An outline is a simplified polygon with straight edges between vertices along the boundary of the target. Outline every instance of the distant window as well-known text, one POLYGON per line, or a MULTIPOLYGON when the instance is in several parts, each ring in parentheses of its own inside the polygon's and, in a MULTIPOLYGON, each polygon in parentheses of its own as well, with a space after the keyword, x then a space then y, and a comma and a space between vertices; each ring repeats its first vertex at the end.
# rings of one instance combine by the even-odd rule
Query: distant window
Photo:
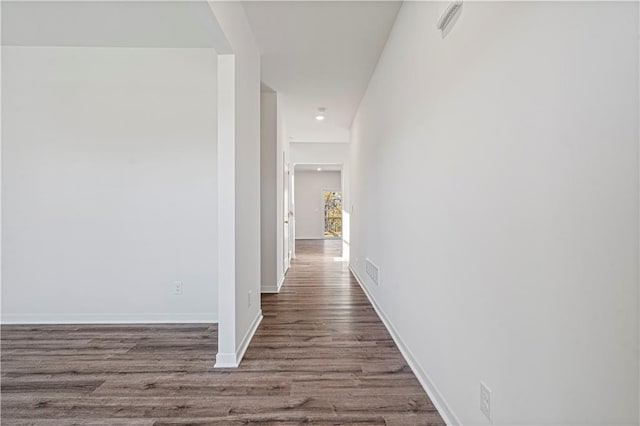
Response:
POLYGON ((324 191, 324 216, 325 220, 324 233, 325 238, 342 238, 342 203, 341 192, 335 191, 324 191))

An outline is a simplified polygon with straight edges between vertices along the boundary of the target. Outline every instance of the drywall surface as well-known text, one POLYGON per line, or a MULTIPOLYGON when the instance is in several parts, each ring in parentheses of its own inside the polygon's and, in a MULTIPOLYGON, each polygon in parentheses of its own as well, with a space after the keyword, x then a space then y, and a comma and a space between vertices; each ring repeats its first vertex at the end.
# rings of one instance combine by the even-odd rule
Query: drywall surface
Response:
POLYGON ((296 227, 295 234, 297 239, 324 239, 324 202, 323 191, 328 190, 341 191, 341 173, 338 171, 305 172, 295 172, 295 189, 296 227))
POLYGON ((413 358, 423 382, 427 383, 445 415, 453 422, 477 425, 490 423, 480 410, 480 380, 491 389, 493 424, 638 424, 638 7, 635 3, 585 2, 466 2, 454 28, 444 40, 435 27, 442 5, 437 3, 405 2, 353 123, 351 149, 352 246, 351 264, 413 358), (378 287, 365 277, 365 256, 380 266, 381 283, 378 287))
POLYGON ((292 210, 292 200, 289 196, 290 184, 290 179, 289 172, 293 169, 290 163, 290 158, 291 152, 286 117, 284 116, 281 97, 277 95, 277 118, 276 122, 277 132, 277 144, 276 183, 277 187, 276 202, 276 214, 277 218, 276 233, 276 274, 279 278, 278 285, 281 286, 284 280, 290 259, 289 253, 292 249, 292 226, 288 222, 285 228, 285 221, 292 222, 293 217, 289 214, 292 210))
POLYGON ((332 143, 320 142, 316 143, 304 142, 293 142, 291 145, 291 161, 295 164, 347 164, 349 156, 349 144, 345 143, 332 143))
POLYGON ((261 291, 277 291, 279 276, 277 276, 277 190, 277 166, 279 155, 277 151, 277 94, 273 92, 262 92, 261 97, 261 166, 260 170, 261 176, 261 291))
POLYGON ((220 322, 228 320, 235 330, 235 340, 236 354, 250 339, 250 330, 261 314, 260 303, 260 282, 261 278, 260 209, 260 55, 242 5, 238 2, 223 2, 213 1, 209 4, 232 50, 233 58, 233 104, 235 111, 233 115, 234 160, 235 210, 235 283, 225 283, 220 285, 235 286, 235 296, 222 303, 234 303, 233 318, 220 318, 220 322))
POLYGON ((216 167, 216 55, 212 49, 74 48, 4 47, 2 51, 2 142, 3 254, 2 321, 7 322, 50 322, 213 321, 217 320, 216 167), (183 295, 174 295, 174 280, 183 282, 183 295))

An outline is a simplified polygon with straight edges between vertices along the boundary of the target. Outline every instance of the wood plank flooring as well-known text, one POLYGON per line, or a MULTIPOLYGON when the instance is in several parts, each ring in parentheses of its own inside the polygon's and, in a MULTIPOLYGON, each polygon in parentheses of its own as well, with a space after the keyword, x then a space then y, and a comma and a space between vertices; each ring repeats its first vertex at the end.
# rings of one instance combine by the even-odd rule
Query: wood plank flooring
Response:
POLYGON ((406 364, 384 326, 344 264, 336 260, 340 255, 340 241, 302 241, 297 242, 298 258, 294 260, 280 295, 262 295, 264 319, 238 369, 213 369, 217 338, 215 325, 81 325, 3 326, 1 356, 1 419, 3 425, 121 425, 144 426, 195 425, 286 425, 301 424, 444 425, 443 421, 406 364))

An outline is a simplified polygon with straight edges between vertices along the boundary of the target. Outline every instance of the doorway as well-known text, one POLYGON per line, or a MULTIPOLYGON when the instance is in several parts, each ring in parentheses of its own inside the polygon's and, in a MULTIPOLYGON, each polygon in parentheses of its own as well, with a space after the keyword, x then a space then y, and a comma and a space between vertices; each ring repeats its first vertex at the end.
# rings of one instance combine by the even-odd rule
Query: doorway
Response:
POLYGON ((294 251, 297 247, 297 243, 303 240, 325 240, 327 247, 346 244, 344 239, 348 234, 348 213, 343 211, 344 206, 349 202, 345 200, 345 193, 343 183, 342 164, 316 163, 294 163, 291 168, 292 180, 296 184, 290 188, 290 200, 292 205, 294 226, 289 228, 295 240, 294 251))
POLYGON ((341 191, 325 190, 323 192, 324 216, 324 239, 342 239, 342 195, 341 191))

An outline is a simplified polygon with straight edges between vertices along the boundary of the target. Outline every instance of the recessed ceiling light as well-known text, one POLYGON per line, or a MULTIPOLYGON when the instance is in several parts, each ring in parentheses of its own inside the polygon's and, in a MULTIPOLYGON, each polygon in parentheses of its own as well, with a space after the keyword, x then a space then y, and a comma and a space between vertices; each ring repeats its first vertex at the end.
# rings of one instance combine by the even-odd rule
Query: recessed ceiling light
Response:
POLYGON ((322 171, 322 168, 317 168, 317 171, 322 171))
POLYGON ((315 119, 319 121, 321 121, 325 119, 325 116, 321 115, 316 115, 315 119))

